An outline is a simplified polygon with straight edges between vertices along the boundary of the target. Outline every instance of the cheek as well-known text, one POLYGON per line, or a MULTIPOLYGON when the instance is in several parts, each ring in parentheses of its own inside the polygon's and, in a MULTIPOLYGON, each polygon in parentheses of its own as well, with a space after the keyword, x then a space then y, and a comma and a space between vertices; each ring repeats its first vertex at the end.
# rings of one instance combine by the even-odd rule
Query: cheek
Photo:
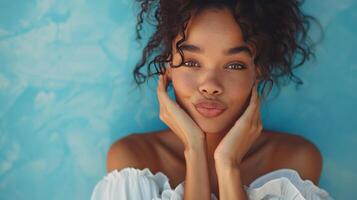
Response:
POLYGON ((196 85, 196 80, 192 73, 185 73, 184 70, 179 69, 175 69, 175 72, 172 73, 172 82, 175 92, 179 96, 183 97, 187 96, 191 96, 194 89, 196 85))
POLYGON ((250 99, 251 89, 248 85, 249 84, 245 85, 241 85, 234 88, 230 88, 229 95, 230 93, 230 101, 231 110, 232 112, 237 114, 237 116, 240 116, 244 111, 247 107, 249 103, 250 99))
POLYGON ((248 75, 242 76, 244 75, 242 75, 237 78, 238 77, 227 77, 225 84, 225 96, 228 101, 227 103, 230 105, 231 109, 237 112, 241 111, 241 109, 244 109, 247 99, 251 99, 248 97, 250 97, 252 81, 250 80, 248 75))
POLYGON ((226 91, 232 99, 236 100, 240 100, 244 99, 250 94, 251 90, 250 84, 248 83, 244 83, 242 82, 241 84, 237 84, 233 87, 230 87, 230 86, 226 88, 226 91))

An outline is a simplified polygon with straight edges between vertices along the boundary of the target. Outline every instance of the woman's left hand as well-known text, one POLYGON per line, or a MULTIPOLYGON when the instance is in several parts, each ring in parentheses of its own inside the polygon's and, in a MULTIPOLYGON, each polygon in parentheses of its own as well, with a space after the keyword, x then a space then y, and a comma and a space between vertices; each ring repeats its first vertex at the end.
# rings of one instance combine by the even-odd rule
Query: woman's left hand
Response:
POLYGON ((247 153, 251 146, 261 133, 263 128, 261 120, 260 111, 260 98, 257 91, 257 83, 252 87, 252 93, 249 105, 241 117, 236 121, 234 126, 230 130, 221 141, 215 150, 214 155, 214 159, 219 162, 228 162, 226 163, 239 166, 245 154, 247 153))

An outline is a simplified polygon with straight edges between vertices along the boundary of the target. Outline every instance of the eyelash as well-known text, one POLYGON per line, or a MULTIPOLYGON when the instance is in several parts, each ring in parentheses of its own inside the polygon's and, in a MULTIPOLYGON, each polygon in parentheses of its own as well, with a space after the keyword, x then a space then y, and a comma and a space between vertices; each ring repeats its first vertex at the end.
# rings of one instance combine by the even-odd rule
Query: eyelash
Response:
MULTIPOLYGON (((198 67, 196 66, 199 64, 195 61, 189 60, 185 61, 183 63, 184 66, 189 67, 198 67), (195 66, 189 65, 187 65, 187 63, 192 63, 198 64, 196 65, 195 66)), ((234 65, 238 66, 242 66, 241 67, 233 69, 234 70, 244 70, 246 68, 245 64, 239 63, 232 63, 228 66, 234 65)))

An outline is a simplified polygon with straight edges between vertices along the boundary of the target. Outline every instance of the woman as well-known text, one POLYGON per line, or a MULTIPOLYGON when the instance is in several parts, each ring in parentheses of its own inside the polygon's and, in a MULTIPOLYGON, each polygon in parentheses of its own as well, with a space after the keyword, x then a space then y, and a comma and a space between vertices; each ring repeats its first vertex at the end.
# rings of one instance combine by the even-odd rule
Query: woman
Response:
POLYGON ((144 50, 143 57, 136 67, 134 73, 137 83, 142 83, 147 78, 138 70, 145 65, 148 57, 159 51, 159 53, 149 65, 149 76, 159 75, 157 94, 160 105, 160 118, 170 129, 142 134, 132 134, 114 143, 109 150, 107 160, 107 169, 110 173, 99 182, 93 191, 92 199, 177 199, 193 200, 220 199, 224 200, 263 199, 331 199, 326 191, 318 187, 322 166, 321 153, 315 145, 302 137, 263 129, 260 114, 260 97, 258 88, 263 84, 262 97, 267 96, 265 84, 277 82, 277 78, 285 76, 294 77, 291 69, 301 65, 313 54, 306 38, 307 28, 305 23, 308 17, 299 10, 300 3, 296 0, 214 1, 148 1, 142 0, 137 26, 138 40, 145 12, 149 18, 153 13, 157 24, 155 32, 144 50), (167 94, 167 87, 171 82, 177 102, 171 100, 167 94), (301 55, 301 62, 294 65, 293 58, 297 55, 301 55), (150 67, 154 63, 157 73, 151 73, 150 67))

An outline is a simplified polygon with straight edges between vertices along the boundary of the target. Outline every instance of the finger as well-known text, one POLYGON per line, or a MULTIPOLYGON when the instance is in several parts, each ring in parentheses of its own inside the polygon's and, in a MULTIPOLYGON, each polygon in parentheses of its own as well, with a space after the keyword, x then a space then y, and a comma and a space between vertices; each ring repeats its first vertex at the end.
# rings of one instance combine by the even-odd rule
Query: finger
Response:
POLYGON ((167 95, 167 77, 164 75, 159 75, 159 79, 157 89, 158 89, 158 93, 163 96, 167 95))
POLYGON ((257 110, 255 117, 254 122, 257 128, 258 127, 261 125, 262 125, 261 115, 260 108, 258 109, 257 110))
POLYGON ((166 110, 163 111, 169 111, 168 107, 170 107, 175 106, 175 102, 172 100, 170 98, 167 93, 167 80, 168 80, 166 75, 159 75, 159 80, 157 92, 158 97, 160 105, 166 110))
POLYGON ((158 86, 159 91, 161 92, 165 90, 165 79, 164 75, 159 75, 158 86))
POLYGON ((169 98, 166 92, 165 87, 165 81, 163 75, 159 75, 159 79, 157 89, 157 93, 158 99, 160 106, 160 110, 161 108, 162 112, 166 112, 167 103, 169 99, 169 98))
POLYGON ((252 90, 252 96, 250 100, 251 100, 251 104, 252 103, 254 102, 256 93, 255 94, 256 88, 256 84, 254 84, 251 90, 252 90))
POLYGON ((256 108, 254 116, 253 123, 254 123, 256 127, 260 127, 260 126, 262 127, 261 113, 260 102, 261 104, 261 99, 257 90, 255 91, 256 93, 256 108))
POLYGON ((260 116, 260 97, 257 90, 257 86, 256 85, 254 91, 255 95, 254 104, 255 104, 253 117, 252 117, 254 122, 257 122, 260 116))
MULTIPOLYGON (((165 76, 160 74, 159 77, 157 88, 157 94, 160 106, 160 112, 163 116, 163 118, 167 118, 169 113, 168 114, 168 109, 167 107, 169 103, 169 98, 166 91, 166 83, 165 76)), ((171 120, 164 120, 167 125, 171 128, 173 127, 171 122, 169 121, 171 120)))
POLYGON ((161 106, 163 102, 162 103, 163 99, 162 98, 163 94, 162 94, 164 90, 163 87, 164 89, 163 84, 163 79, 162 75, 159 75, 159 78, 157 88, 157 94, 160 105, 161 106))
POLYGON ((162 76, 163 78, 163 84, 165 92, 167 91, 168 83, 168 79, 166 71, 165 72, 162 76))
POLYGON ((248 119, 252 123, 254 118, 253 118, 256 111, 256 106, 257 108, 256 101, 257 96, 256 92, 256 88, 255 84, 252 88, 252 90, 249 104, 246 110, 242 116, 242 117, 248 119))
POLYGON ((163 83, 161 85, 157 85, 160 86, 161 91, 165 91, 166 93, 169 83, 169 78, 167 73, 166 70, 164 74, 160 74, 159 77, 159 83, 163 83))

